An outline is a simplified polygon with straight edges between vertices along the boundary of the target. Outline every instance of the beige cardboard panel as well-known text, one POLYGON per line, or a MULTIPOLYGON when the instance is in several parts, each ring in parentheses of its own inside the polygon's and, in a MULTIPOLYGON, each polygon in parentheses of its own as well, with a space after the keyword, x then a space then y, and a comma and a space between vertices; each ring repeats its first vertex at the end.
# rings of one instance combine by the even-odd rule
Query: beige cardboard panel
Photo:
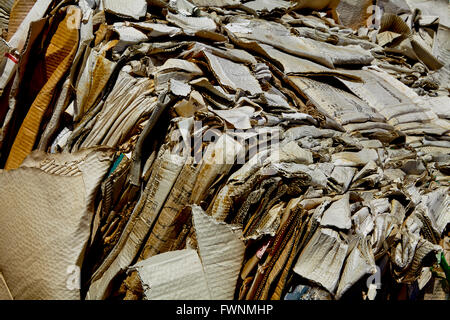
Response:
MULTIPOLYGON (((68 221, 67 231, 61 225, 54 236, 64 240, 74 238, 75 244, 75 249, 79 248, 79 252, 69 249, 70 243, 64 242, 60 244, 72 255, 78 254, 76 265, 70 267, 68 277, 69 288, 74 287, 78 269, 74 266, 79 266, 81 262, 83 249, 87 242, 76 243, 76 241, 89 237, 93 213, 93 207, 96 194, 102 180, 110 166, 113 153, 108 148, 97 148, 95 149, 87 149, 77 153, 49 155, 39 151, 34 151, 24 162, 21 168, 11 172, 19 176, 16 183, 30 184, 30 188, 39 189, 38 194, 34 196, 28 193, 24 194, 24 205, 27 210, 23 214, 25 219, 30 219, 31 225, 35 219, 39 219, 42 210, 42 228, 48 228, 49 231, 40 230, 40 234, 33 232, 24 236, 24 238, 35 237, 36 245, 45 243, 48 234, 52 233, 53 221, 64 224, 64 215, 60 217, 62 208, 81 201, 84 209, 78 212, 76 206, 66 213, 76 215, 68 221), (61 185, 60 177, 74 178, 74 188, 78 188, 83 196, 80 200, 76 192, 71 199, 71 189, 64 189, 65 185, 61 185), (21 178, 22 172, 33 173, 33 178, 29 181, 21 178), (35 203, 35 197, 39 197, 42 192, 44 193, 43 199, 35 203), (50 175, 49 179, 38 180, 40 176, 45 176, 50 175), (43 208, 31 209, 41 205, 44 200, 43 208), (58 213, 57 218, 51 216, 52 212, 58 213), (62 188, 55 193, 54 188, 62 188), (64 196, 59 198, 59 194, 64 192, 64 196), (81 182, 77 183, 75 178, 79 178, 81 182), (51 210, 47 207, 56 207, 51 210), (59 203, 60 200, 67 203, 59 203), (80 219, 77 223, 76 217, 80 219), (70 221, 74 221, 72 226, 70 221), (50 215, 46 218, 45 214, 50 215), (38 182, 43 184, 35 184, 38 182)), ((36 263, 48 266, 54 260, 53 256, 60 252, 54 248, 55 244, 51 246, 44 245, 36 249, 36 254, 42 254, 43 258, 32 255, 29 259, 39 259, 36 263), (44 261, 45 257, 49 257, 50 261, 44 261), (46 249, 50 252, 39 252, 46 249)), ((66 299, 65 295, 58 297, 59 291, 47 292, 48 297, 40 293, 35 297, 42 295, 42 299, 66 299)), ((19 246, 23 246, 34 239, 18 241, 19 246)), ((3 196, 7 197, 15 192, 14 188, 3 196)), ((21 202, 20 194, 11 196, 21 202)), ((35 250, 32 245, 27 250, 35 250)), ((20 274, 21 266, 16 266, 20 274)), ((21 231, 30 232, 27 228, 21 231)), ((67 271, 58 269, 57 272, 67 271)), ((71 255, 67 258, 73 259, 71 255)), ((17 223, 13 220, 12 224, 17 223)))
POLYGON ((49 174, 41 170, 33 168, 22 168, 10 171, 3 171, 0 175, 0 204, 2 211, 0 218, 0 267, 13 297, 17 299, 80 299, 78 272, 82 261, 82 256, 90 234, 90 222, 92 218, 86 207, 85 186, 82 176, 61 176, 49 174))
POLYGON ((364 101, 349 93, 323 82, 306 78, 291 76, 289 77, 298 88, 300 90, 305 93, 318 110, 329 116, 331 118, 336 120, 343 125, 351 123, 370 122, 368 121, 381 122, 385 122, 385 118, 364 101))
POLYGON ((1 272, 0 275, 0 300, 13 300, 13 298, 5 280, 1 272))
POLYGON ((13 0, 3 0, 1 1, 0 2, 0 30, 3 30, 8 29, 9 19, 10 13, 15 1, 13 0))
POLYGON ((7 39, 9 40, 15 33, 26 16, 33 6, 38 0, 15 0, 12 5, 9 18, 8 31, 8 35, 7 39))
POLYGON ((304 249, 300 255, 295 265, 294 270, 299 275, 319 284, 325 288, 331 293, 335 291, 337 287, 340 274, 348 249, 348 245, 341 240, 337 232, 333 230, 319 228, 304 249))
POLYGON ((199 207, 194 205, 192 208, 194 226, 197 238, 199 249, 199 253, 203 266, 212 299, 219 300, 228 300, 233 299, 235 290, 236 283, 243 260, 245 247, 243 242, 240 238, 240 232, 236 232, 232 230, 231 226, 217 221, 213 218, 209 216, 199 207))
POLYGON ((144 0, 135 0, 130 2, 126 2, 119 0, 103 0, 103 5, 106 11, 124 17, 131 17, 137 19, 144 17, 146 13, 147 9, 147 2, 144 0))
POLYGON ((250 72, 248 67, 238 64, 230 60, 226 59, 216 56, 209 52, 205 52, 205 55, 210 65, 212 71, 215 75, 220 83, 226 88, 231 89, 235 91, 239 89, 248 91, 252 94, 261 93, 262 90, 258 82, 250 72))

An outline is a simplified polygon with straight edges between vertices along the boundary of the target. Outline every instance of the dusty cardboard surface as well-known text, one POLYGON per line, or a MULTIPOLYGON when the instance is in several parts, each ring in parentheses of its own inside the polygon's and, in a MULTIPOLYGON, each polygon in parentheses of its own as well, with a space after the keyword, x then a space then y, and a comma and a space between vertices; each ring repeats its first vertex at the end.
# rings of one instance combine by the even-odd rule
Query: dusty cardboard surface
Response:
POLYGON ((9 18, 11 11, 12 8, 15 1, 13 0, 6 0, 0 2, 0 29, 7 29, 8 27, 9 18))
POLYGON ((192 206, 192 218, 199 246, 198 250, 187 249, 162 253, 152 256, 135 264, 129 270, 136 270, 143 287, 145 297, 150 300, 169 299, 182 300, 186 299, 199 300, 209 299, 218 300, 232 300, 237 279, 241 267, 244 251, 244 244, 241 238, 242 233, 238 230, 233 230, 232 227, 209 216, 199 206, 192 206))
POLYGON ((193 207, 193 220, 199 248, 199 254, 203 265, 210 294, 212 299, 217 300, 231 300, 234 296, 234 289, 238 274, 242 263, 244 251, 244 245, 240 237, 239 232, 235 232, 227 225, 216 222, 213 218, 208 216, 198 207, 193 207))
POLYGON ((146 1, 142 0, 134 1, 127 3, 122 2, 124 1, 112 0, 103 0, 103 3, 105 10, 120 16, 131 17, 135 19, 139 19, 145 15, 147 9, 147 5, 146 1))
POLYGON ((184 250, 167 252, 153 257, 143 261, 132 267, 138 271, 138 273, 144 288, 146 299, 151 300, 206 300, 211 299, 202 265, 198 255, 196 251, 191 249, 184 250))
POLYGON ((239 299, 336 300, 357 297, 361 299, 440 299, 449 295, 437 276, 446 277, 438 256, 448 257, 450 120, 446 107, 448 103, 448 24, 444 2, 407 0, 373 1, 300 1, 295 6, 289 1, 188 0, 123 2, 114 0, 62 2, 17 0, 0 2, 0 25, 9 25, 0 38, 0 166, 10 170, 0 172, 0 210, 0 228, 6 228, 0 238, 0 297, 7 299, 239 299), (358 285, 376 278, 379 271, 384 274, 381 285, 358 285), (76 281, 78 266, 83 267, 82 297, 76 281), (27 285, 36 279, 39 285, 27 285))
POLYGON ((319 283, 324 287, 331 292, 334 292, 338 284, 336 275, 340 273, 348 248, 347 245, 341 243, 336 232, 330 229, 320 229, 312 238, 299 258, 294 268, 295 272, 302 276, 319 283), (314 248, 316 241, 323 242, 318 253, 314 248))
POLYGON ((79 289, 70 290, 66 285, 70 274, 67 273, 68 268, 80 266, 81 257, 89 236, 89 224, 91 217, 86 209, 84 183, 81 176, 65 177, 48 174, 38 169, 28 168, 21 168, 13 171, 3 172, 0 176, 2 188, 0 203, 2 207, 1 224, 3 229, 1 238, 1 269, 12 295, 16 299, 80 299, 79 289), (55 201, 55 195, 62 201, 55 201), (47 188, 42 188, 43 183, 47 188))

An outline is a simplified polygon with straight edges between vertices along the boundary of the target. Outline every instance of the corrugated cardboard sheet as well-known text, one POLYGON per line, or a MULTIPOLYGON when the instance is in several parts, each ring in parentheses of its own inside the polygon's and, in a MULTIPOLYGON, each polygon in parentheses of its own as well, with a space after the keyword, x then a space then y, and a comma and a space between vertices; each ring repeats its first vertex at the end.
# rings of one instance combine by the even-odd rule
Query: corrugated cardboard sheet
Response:
POLYGON ((80 271, 84 253, 90 234, 93 217, 93 202, 101 180, 109 168, 111 161, 111 153, 103 148, 99 150, 89 150, 76 154, 50 156, 36 152, 26 159, 23 167, 9 171, 3 171, 0 175, 0 202, 2 206, 0 248, 1 253, 0 268, 14 299, 80 299, 80 271))
POLYGON ((3 172, 0 176, 0 206, 2 207, 0 241, 0 268, 2 272, 14 299, 80 299, 79 289, 67 287, 68 280, 71 275, 68 270, 81 267, 82 255, 88 240, 90 231, 89 225, 91 217, 87 211, 85 199, 85 188, 82 176, 69 177, 49 174, 35 168, 21 168, 11 171, 3 172))
POLYGON ((448 20, 443 14, 449 8, 448 1, 384 0, 375 1, 335 0, 312 1, 162 0, 88 0, 66 1, 39 0, 0 1, 0 74, 0 169, 0 213, 0 299, 139 299, 344 300, 429 299, 449 296, 441 282, 446 277, 448 256, 450 129, 448 78, 448 20))
POLYGON ((5 168, 8 169, 17 168, 33 148, 40 126, 43 117, 54 95, 56 87, 69 68, 75 55, 78 45, 78 30, 76 25, 70 27, 69 20, 80 21, 77 18, 81 13, 78 8, 73 7, 72 10, 68 9, 66 16, 59 26, 50 43, 45 54, 46 64, 46 72, 47 82, 41 90, 29 110, 23 122, 12 147, 5 168))

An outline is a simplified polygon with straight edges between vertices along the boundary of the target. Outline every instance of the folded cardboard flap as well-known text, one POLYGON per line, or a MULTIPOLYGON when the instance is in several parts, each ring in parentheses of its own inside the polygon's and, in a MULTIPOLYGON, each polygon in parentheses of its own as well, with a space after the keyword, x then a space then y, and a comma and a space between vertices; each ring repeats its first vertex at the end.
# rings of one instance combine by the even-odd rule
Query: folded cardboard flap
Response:
POLYGON ((13 0, 3 0, 1 1, 0 2, 0 29, 5 35, 5 32, 8 28, 9 19, 12 7, 13 7, 15 1, 13 0))
POLYGON ((210 291, 207 285, 205 274, 199 257, 196 251, 191 249, 185 249, 183 250, 166 252, 142 261, 131 267, 131 270, 136 270, 142 283, 146 299, 151 300, 207 300, 211 299, 210 291))
POLYGON ((17 10, 18 17, 12 20, 13 26, 12 32, 8 34, 8 42, 11 47, 21 52, 26 41, 30 24, 31 23, 42 18, 52 2, 52 0, 27 0, 21 1, 19 0, 17 10), (18 23, 18 27, 16 29, 16 23, 18 23))
POLYGON ((57 30, 53 36, 45 54, 48 81, 41 90, 31 106, 22 124, 12 147, 4 169, 12 169, 18 167, 32 150, 39 132, 43 116, 51 102, 58 84, 69 69, 77 50, 79 37, 78 30, 81 12, 78 7, 70 7, 67 11, 65 18, 59 24, 57 30), (73 20, 78 21, 78 25, 72 25, 68 22, 73 20))
POLYGON ((199 206, 192 205, 193 223, 198 243, 198 247, 199 253, 212 299, 217 300, 232 300, 234 296, 237 280, 243 259, 245 247, 242 239, 242 234, 240 230, 233 230, 231 226, 217 221, 212 217, 206 214, 199 206))
POLYGON ((144 0, 135 0, 128 2, 121 0, 102 0, 104 7, 106 11, 117 15, 123 17, 130 17, 136 19, 136 20, 144 17, 147 11, 147 2, 144 0))
POLYGON ((86 193, 86 200, 90 210, 94 212, 94 203, 96 195, 101 183, 110 167, 114 157, 114 151, 107 147, 95 147, 84 149, 78 152, 68 153, 48 154, 44 152, 36 150, 31 153, 22 163, 21 167, 37 168, 51 174, 57 174, 63 176, 71 176, 82 175, 84 181, 86 193))
POLYGON ((334 293, 337 288, 340 275, 348 249, 348 245, 340 239, 338 233, 331 229, 319 228, 308 243, 300 255, 294 267, 294 272, 307 279, 317 283, 327 289, 330 293, 334 293))
POLYGON ((237 281, 243 258, 245 247, 241 237, 240 229, 234 230, 232 226, 222 222, 218 222, 213 218, 207 215, 199 206, 192 205, 192 218, 198 244, 198 251, 191 249, 187 249, 162 253, 143 260, 128 269, 137 272, 147 299, 151 300, 155 299, 194 300, 233 300, 237 281))

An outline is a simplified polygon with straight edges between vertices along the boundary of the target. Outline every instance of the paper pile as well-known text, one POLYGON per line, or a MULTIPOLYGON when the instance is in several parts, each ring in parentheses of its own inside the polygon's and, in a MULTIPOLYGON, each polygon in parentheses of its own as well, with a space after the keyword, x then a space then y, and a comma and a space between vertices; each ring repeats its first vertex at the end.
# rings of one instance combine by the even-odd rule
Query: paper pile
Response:
POLYGON ((449 221, 450 118, 448 20, 440 13, 449 6, 440 2, 441 12, 425 1, 283 1, 191 0, 151 1, 81 0, 74 1, 20 0, 0 2, 0 23, 2 27, 0 75, 0 195, 0 298, 5 299, 345 299, 448 299, 449 221))

